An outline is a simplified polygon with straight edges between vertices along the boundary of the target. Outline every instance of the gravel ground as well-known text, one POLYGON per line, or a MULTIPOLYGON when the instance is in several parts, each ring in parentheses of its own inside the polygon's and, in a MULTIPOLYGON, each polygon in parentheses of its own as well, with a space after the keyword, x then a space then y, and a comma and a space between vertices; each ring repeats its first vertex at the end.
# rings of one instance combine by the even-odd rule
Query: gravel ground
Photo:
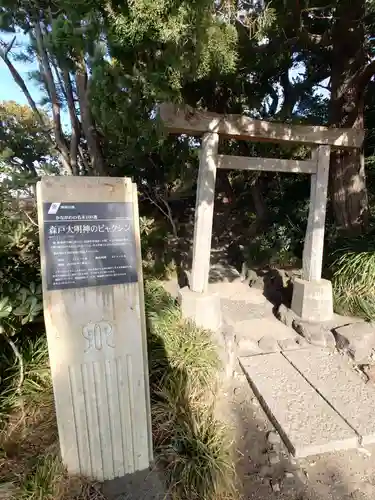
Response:
POLYGON ((290 456, 262 409, 243 375, 238 367, 234 379, 225 391, 227 417, 235 429, 236 439, 237 470, 239 487, 242 491, 244 500, 270 500, 274 499, 303 500, 375 500, 375 446, 322 455, 296 460, 290 456))

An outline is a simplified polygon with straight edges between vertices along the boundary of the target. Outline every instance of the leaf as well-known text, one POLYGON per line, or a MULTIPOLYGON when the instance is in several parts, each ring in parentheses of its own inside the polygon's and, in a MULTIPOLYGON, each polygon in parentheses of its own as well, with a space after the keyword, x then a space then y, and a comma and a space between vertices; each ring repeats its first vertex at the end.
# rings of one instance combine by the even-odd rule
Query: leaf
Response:
POLYGON ((27 299, 26 304, 31 308, 33 308, 39 302, 38 298, 32 295, 30 295, 27 299))
POLYGON ((21 303, 24 303, 27 299, 29 295, 29 293, 28 289, 27 289, 23 287, 23 288, 20 289, 19 294, 20 295, 19 299, 21 303))
POLYGON ((22 318, 21 323, 23 325, 27 324, 30 320, 29 317, 30 316, 24 316, 26 317, 22 318))
POLYGON ((3 297, 0 301, 0 318, 8 317, 11 312, 12 312, 12 305, 11 305, 9 297, 3 297))
POLYGON ((13 314, 16 316, 22 316, 27 315, 29 310, 26 304, 22 304, 13 310, 13 314))
POLYGON ((34 317, 38 315, 42 309, 42 304, 38 302, 37 302, 31 306, 29 314, 33 316, 34 317))
POLYGON ((15 293, 19 292, 19 291, 21 287, 22 286, 18 283, 15 283, 14 285, 13 283, 11 289, 13 293, 15 293))

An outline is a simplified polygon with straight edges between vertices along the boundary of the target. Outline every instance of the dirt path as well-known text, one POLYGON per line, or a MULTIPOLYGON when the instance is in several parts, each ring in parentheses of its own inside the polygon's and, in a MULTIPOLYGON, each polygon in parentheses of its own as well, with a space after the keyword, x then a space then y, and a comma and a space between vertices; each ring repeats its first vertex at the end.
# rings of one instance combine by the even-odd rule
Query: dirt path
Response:
MULTIPOLYGON (((237 470, 239 486, 243 493, 244 500, 271 500, 275 499, 296 500, 375 500, 375 446, 359 449, 321 455, 306 459, 294 460, 288 453, 284 446, 277 443, 273 446, 268 439, 268 435, 273 428, 254 395, 239 367, 232 382, 225 391, 228 405, 228 416, 235 431, 236 439, 237 470)), ((273 431, 270 439, 273 443, 278 440, 273 431)))
MULTIPOLYGON (((233 378, 223 392, 223 400, 227 418, 233 427, 235 434, 238 481, 244 500, 271 500, 275 499, 296 500, 375 500, 375 445, 333 453, 329 453, 297 460, 293 459, 275 432, 271 423, 262 409, 239 365, 238 364, 233 378), (271 431, 271 444, 268 437, 271 431)), ((239 302, 231 298, 222 298, 222 311, 225 321, 234 325, 245 324, 246 320, 262 319, 266 318, 275 320, 273 313, 273 305, 269 301, 247 304, 243 296, 239 302)), ((253 290, 254 298, 261 290, 253 290)))
MULTIPOLYGON (((329 453, 298 460, 293 459, 275 434, 273 427, 261 407, 239 366, 234 377, 223 390, 218 406, 219 410, 234 428, 236 462, 239 490, 243 493, 243 500, 375 500, 375 445, 333 453, 329 453), (268 437, 271 430, 271 442, 268 437)), ((253 305, 250 309, 243 299, 237 301, 232 298, 222 298, 222 313, 228 324, 259 318, 273 318, 273 304, 268 301, 253 305)), ((215 275, 214 282, 229 281, 224 270, 228 267, 225 252, 220 248, 213 251, 213 268, 210 273, 215 275)), ((254 294, 264 292, 255 289, 254 294)))

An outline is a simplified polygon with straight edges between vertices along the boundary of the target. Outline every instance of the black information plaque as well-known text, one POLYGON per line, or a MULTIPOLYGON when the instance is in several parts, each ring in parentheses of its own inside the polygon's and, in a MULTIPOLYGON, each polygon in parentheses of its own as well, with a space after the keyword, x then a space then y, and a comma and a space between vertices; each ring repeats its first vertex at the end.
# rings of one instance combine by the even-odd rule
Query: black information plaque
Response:
POLYGON ((93 286, 112 285, 137 282, 135 237, 133 223, 132 202, 115 202, 111 203, 97 202, 62 202, 60 203, 43 203, 46 269, 46 281, 48 290, 58 290, 93 286))

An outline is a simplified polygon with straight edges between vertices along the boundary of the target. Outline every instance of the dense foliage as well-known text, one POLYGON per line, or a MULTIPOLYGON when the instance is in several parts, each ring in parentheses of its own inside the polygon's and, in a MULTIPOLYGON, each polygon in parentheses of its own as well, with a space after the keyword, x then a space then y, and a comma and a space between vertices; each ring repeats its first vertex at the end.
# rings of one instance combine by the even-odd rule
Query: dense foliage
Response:
MULTIPOLYGON (((41 174, 131 176, 138 185, 144 274, 161 276, 190 265, 199 141, 183 135, 167 137, 158 118, 158 105, 164 100, 221 113, 238 113, 267 120, 366 129, 366 140, 362 150, 334 150, 331 157, 329 201, 326 228, 325 274, 333 280, 337 311, 375 319, 375 274, 373 238, 375 231, 375 115, 374 54, 375 2, 371 0, 335 0, 330 2, 317 0, 145 0, 0 0, 0 62, 27 99, 27 107, 11 102, 0 102, 0 344, 3 352, 0 362, 1 417, 18 403, 22 408, 22 425, 15 424, 16 433, 1 441, 1 448, 13 441, 24 441, 17 433, 23 425, 33 434, 28 407, 31 395, 42 410, 32 410, 32 422, 45 423, 35 453, 40 455, 57 441, 46 347, 43 332, 38 233, 35 209, 35 185, 41 174), (37 68, 28 76, 38 85, 42 98, 39 103, 22 72, 22 63, 33 63, 37 68)), ((146 287, 154 441, 159 463, 167 472, 170 491, 178 498, 200 499, 227 498, 233 490, 233 466, 225 429, 213 416, 214 379, 218 367, 215 352, 207 334, 182 321, 174 302, 151 280, 146 287)), ((306 225, 310 184, 307 176, 220 170, 217 174, 213 244, 229 253, 243 245, 245 258, 252 267, 300 265, 306 225)), ((21 490, 19 498, 66 498, 67 479, 56 454, 49 449, 45 457, 27 460, 26 470, 15 469, 9 481, 21 490)), ((223 153, 257 157, 306 159, 311 153, 308 147, 222 140, 219 148, 223 153)), ((89 490, 77 498, 92 498, 89 490)))
MULTIPOLYGON (((331 158, 330 199, 327 222, 327 248, 335 250, 341 238, 368 232, 373 224, 374 181, 372 128, 374 103, 374 86, 371 80, 374 73, 374 1, 360 0, 353 7, 349 1, 286 0, 269 3, 248 0, 178 0, 98 1, 0 0, 0 57, 27 99, 30 106, 17 109, 13 103, 2 104, 0 117, 5 125, 0 134, 2 168, 37 178, 37 161, 50 171, 59 163, 60 171, 80 175, 129 175, 138 183, 145 230, 145 252, 160 268, 185 255, 191 232, 198 158, 198 141, 185 137, 166 137, 157 117, 157 105, 163 101, 173 101, 222 113, 241 113, 270 120, 369 129, 363 151, 334 151, 331 158), (38 60, 40 68, 30 74, 44 94, 41 110, 16 64, 38 60), (19 131, 20 122, 28 132, 19 131)), ((306 221, 309 182, 307 178, 268 173, 230 172, 220 171, 217 180, 217 218, 214 232, 218 242, 245 243, 250 264, 263 264, 268 261, 295 262, 301 257, 306 221)), ((258 143, 223 141, 220 148, 228 154, 305 159, 310 154, 308 148, 258 143)))

